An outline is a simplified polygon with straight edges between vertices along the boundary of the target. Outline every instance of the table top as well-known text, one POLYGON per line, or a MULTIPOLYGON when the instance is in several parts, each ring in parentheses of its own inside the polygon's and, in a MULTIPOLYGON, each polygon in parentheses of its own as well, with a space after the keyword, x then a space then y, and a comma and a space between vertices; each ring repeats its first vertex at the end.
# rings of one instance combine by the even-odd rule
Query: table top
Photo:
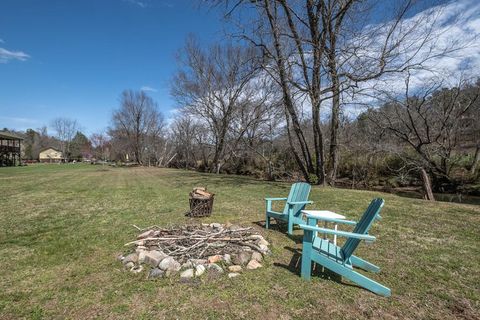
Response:
POLYGON ((322 218, 341 219, 345 219, 345 216, 329 211, 325 210, 302 210, 301 212, 307 215, 309 215, 318 218, 322 218))

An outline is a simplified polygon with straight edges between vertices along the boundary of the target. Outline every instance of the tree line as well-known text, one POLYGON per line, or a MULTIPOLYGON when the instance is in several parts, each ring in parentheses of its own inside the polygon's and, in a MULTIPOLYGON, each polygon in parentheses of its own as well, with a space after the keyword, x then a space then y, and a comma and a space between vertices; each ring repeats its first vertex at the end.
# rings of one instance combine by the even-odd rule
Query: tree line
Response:
MULTIPOLYGON (((87 139, 90 152, 96 159, 189 169, 217 173, 247 174, 267 179, 304 180, 314 184, 325 184, 367 188, 377 185, 392 187, 419 185, 423 187, 426 199, 434 200, 434 191, 456 191, 479 180, 480 142, 480 83, 467 66, 449 73, 436 67, 437 59, 455 54, 460 49, 471 44, 442 38, 441 10, 432 11, 427 15, 415 16, 423 2, 412 1, 376 2, 376 10, 369 1, 317 0, 286 0, 230 1, 215 0, 206 3, 222 8, 229 28, 228 40, 208 45, 201 44, 193 35, 188 38, 178 54, 178 69, 172 78, 171 93, 179 108, 167 124, 156 103, 143 91, 126 90, 121 94, 119 108, 113 112, 110 126, 102 133, 93 134, 87 139), (378 19, 379 6, 384 9, 385 17, 378 19)), ((55 124, 56 142, 66 154, 79 153, 74 141, 81 140, 70 130, 61 130, 66 121, 69 129, 76 124, 63 119, 55 124)), ((47 135, 39 132, 36 143, 32 137, 32 150, 37 150, 47 135)))

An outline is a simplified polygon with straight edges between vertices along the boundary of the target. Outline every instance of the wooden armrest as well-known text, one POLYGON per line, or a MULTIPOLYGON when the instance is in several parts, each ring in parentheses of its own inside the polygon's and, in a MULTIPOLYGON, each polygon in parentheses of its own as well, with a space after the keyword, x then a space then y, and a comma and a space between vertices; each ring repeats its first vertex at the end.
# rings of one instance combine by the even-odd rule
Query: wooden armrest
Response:
POLYGON ((311 204, 314 202, 312 201, 297 201, 295 202, 286 202, 290 205, 306 204, 311 204))
POLYGON ((285 198, 265 198, 265 201, 280 201, 284 200, 283 201, 287 200, 286 196, 285 198))
POLYGON ((319 220, 329 222, 341 224, 354 225, 358 224, 357 223, 357 222, 350 220, 338 219, 334 218, 322 217, 313 216, 309 214, 306 214, 307 218, 310 219, 319 220))
POLYGON ((331 234, 339 236, 344 236, 342 237, 361 239, 359 240, 375 241, 376 237, 370 235, 364 234, 360 234, 351 232, 339 231, 331 229, 325 228, 316 227, 302 224, 300 224, 299 227, 305 230, 314 231, 321 232, 319 233, 331 234))

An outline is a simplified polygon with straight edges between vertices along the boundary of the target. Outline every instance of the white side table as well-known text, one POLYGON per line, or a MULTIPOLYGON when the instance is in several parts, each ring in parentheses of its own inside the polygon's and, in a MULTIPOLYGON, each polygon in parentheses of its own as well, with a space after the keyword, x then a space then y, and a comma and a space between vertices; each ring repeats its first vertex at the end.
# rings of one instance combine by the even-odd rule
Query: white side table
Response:
MULTIPOLYGON (((305 216, 309 216, 319 219, 317 220, 331 219, 345 219, 345 216, 329 211, 325 210, 324 210, 303 210, 301 211, 305 216)), ((334 236, 333 243, 336 245, 337 240, 337 236, 335 234, 334 236)), ((334 229, 336 232, 337 228, 337 224, 335 223, 334 223, 334 229)), ((327 227, 327 225, 328 221, 326 220, 325 221, 324 226, 327 227)), ((324 238, 326 239, 326 234, 324 234, 324 238)))

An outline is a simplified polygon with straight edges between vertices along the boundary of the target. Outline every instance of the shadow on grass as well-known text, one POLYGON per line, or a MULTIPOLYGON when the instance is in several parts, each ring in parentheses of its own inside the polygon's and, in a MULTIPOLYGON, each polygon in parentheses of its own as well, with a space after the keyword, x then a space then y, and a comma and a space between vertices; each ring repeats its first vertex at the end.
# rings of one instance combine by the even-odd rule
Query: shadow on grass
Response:
MULTIPOLYGON (((286 225, 275 223, 274 224, 270 223, 270 226, 268 230, 276 231, 280 232, 284 232, 286 227, 286 225)), ((266 224, 265 220, 262 220, 258 221, 252 221, 251 223, 259 226, 264 229, 266 228, 266 224)))
MULTIPOLYGON (((279 223, 278 221, 275 223, 270 222, 270 226, 268 230, 277 231, 286 235, 287 237, 295 242, 295 244, 302 244, 303 240, 303 235, 299 234, 290 235, 286 232, 288 228, 286 223, 279 223)), ((250 222, 263 228, 265 228, 265 222, 266 221, 262 220, 260 221, 256 221, 250 222)))
MULTIPOLYGON (((277 231, 282 233, 286 233, 287 229, 287 224, 285 223, 276 221, 275 223, 270 222, 269 230, 277 231)), ((266 226, 266 224, 265 220, 261 220, 259 221, 252 221, 252 224, 255 224, 263 228, 267 227, 266 226)))
MULTIPOLYGON (((325 280, 332 281, 345 286, 353 287, 369 291, 355 284, 343 282, 341 275, 337 274, 322 266, 313 262, 312 263, 312 278, 316 277, 325 280)), ((293 254, 288 265, 281 263, 275 262, 273 265, 277 267, 283 268, 300 277, 301 275, 301 260, 302 256, 301 249, 300 249, 287 246, 283 248, 287 250, 293 254)))

